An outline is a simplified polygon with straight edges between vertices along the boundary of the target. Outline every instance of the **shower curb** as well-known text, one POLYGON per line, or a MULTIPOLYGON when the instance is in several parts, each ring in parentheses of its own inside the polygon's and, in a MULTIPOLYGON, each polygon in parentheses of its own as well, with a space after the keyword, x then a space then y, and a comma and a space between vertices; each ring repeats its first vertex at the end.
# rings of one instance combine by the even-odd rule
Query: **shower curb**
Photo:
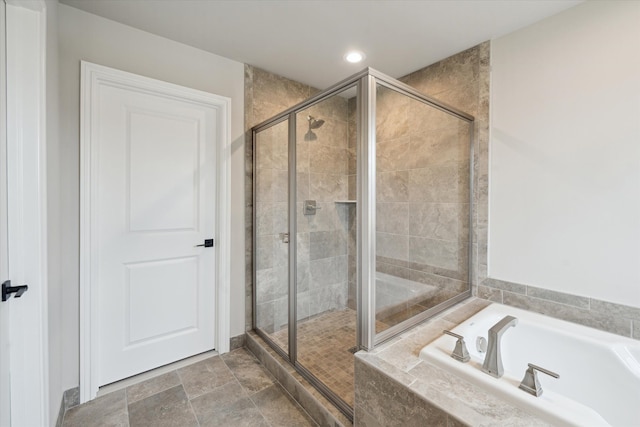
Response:
POLYGON ((248 331, 246 335, 245 345, 248 350, 255 355, 265 367, 280 383, 285 389, 303 408, 319 426, 336 427, 352 427, 353 423, 349 420, 296 371, 291 365, 273 350, 254 331, 248 331))

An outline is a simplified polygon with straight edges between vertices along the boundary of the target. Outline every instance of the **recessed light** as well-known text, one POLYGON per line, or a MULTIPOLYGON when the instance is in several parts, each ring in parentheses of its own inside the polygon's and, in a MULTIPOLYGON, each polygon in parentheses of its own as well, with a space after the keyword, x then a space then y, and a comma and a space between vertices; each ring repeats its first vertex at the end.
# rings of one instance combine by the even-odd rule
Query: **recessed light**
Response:
POLYGON ((346 54, 345 54, 344 58, 347 62, 354 63, 358 63, 362 61, 365 57, 364 53, 363 53, 359 51, 351 51, 346 54))

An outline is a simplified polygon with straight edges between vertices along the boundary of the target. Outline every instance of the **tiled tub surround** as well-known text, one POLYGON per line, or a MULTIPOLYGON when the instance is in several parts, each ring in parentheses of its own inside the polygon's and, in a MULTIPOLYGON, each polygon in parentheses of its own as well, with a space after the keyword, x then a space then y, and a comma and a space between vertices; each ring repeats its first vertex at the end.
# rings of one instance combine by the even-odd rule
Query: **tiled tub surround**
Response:
POLYGON ((493 279, 485 279, 477 289, 478 297, 553 317, 587 326, 604 331, 640 340, 640 308, 612 303, 592 298, 557 292, 536 287, 493 279))
POLYGON ((450 329, 489 305, 489 301, 472 298, 425 322, 369 352, 358 352, 355 356, 355 414, 354 425, 367 427, 410 426, 479 426, 486 425, 523 426, 545 426, 549 424, 463 380, 419 358, 419 352, 426 344, 442 335, 443 329, 450 329))

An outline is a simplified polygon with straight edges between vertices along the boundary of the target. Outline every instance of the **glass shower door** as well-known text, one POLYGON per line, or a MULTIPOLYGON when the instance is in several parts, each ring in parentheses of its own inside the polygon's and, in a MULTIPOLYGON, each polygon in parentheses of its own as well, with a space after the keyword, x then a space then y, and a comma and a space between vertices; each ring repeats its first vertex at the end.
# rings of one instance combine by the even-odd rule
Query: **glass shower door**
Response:
POLYGON ((470 281, 472 194, 472 117, 440 103, 375 70, 368 69, 254 127, 254 325, 260 336, 294 365, 295 369, 348 417, 352 417, 354 400, 354 353, 359 349, 370 349, 471 295, 470 281))
POLYGON ((469 291, 469 231, 471 180, 470 144, 472 124, 440 108, 379 84, 376 91, 376 276, 375 284, 376 332, 380 333, 456 297, 469 291))
POLYGON ((356 209, 355 116, 356 102, 354 89, 336 94, 296 114, 296 222, 297 230, 296 279, 297 319, 296 328, 297 362, 349 406, 353 407, 353 354, 356 344, 356 267, 355 220, 356 209))
POLYGON ((257 132, 254 156, 254 218, 255 246, 254 263, 255 302, 254 313, 256 327, 263 332, 279 347, 287 354, 289 347, 289 299, 289 254, 288 191, 289 158, 288 153, 288 119, 257 132))

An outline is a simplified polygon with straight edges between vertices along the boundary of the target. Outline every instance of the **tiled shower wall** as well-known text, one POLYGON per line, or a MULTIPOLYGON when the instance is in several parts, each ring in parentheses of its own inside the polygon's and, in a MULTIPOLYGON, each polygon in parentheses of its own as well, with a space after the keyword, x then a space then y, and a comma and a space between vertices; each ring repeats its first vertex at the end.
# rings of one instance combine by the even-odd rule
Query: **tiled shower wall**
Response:
POLYGON ((297 220, 298 242, 297 265, 297 300, 298 318, 303 319, 330 310, 345 308, 347 301, 347 241, 348 211, 344 204, 335 202, 346 199, 348 192, 347 165, 347 138, 348 130, 346 97, 334 96, 297 114, 297 220), (314 200, 318 208, 314 215, 303 215, 303 200, 314 200), (312 130, 313 136, 311 140, 305 139, 305 135, 310 135, 308 115, 325 122, 322 126, 312 130))
MULTIPOLYGON (((478 271, 486 271, 486 221, 481 220, 486 217, 487 205, 488 125, 489 121, 488 88, 489 43, 486 42, 403 77, 400 80, 427 95, 474 116, 473 141, 474 152, 473 173, 474 196, 472 226, 474 230, 472 269, 472 282, 478 271), (478 247, 485 248, 484 252, 478 257, 478 247)), ((439 253, 454 253, 454 242, 458 242, 457 253, 449 258, 467 262, 467 258, 461 253, 467 249, 467 223, 464 219, 468 213, 468 192, 464 191, 464 184, 469 178, 461 170, 469 155, 460 143, 461 131, 466 131, 466 125, 460 122, 456 126, 452 125, 425 133, 440 134, 431 147, 427 144, 424 154, 439 157, 451 171, 442 168, 443 175, 430 180, 419 179, 424 174, 416 174, 409 184, 418 187, 412 190, 419 193, 421 186, 435 184, 443 189, 458 187, 457 192, 452 190, 446 203, 424 203, 422 212, 410 214, 409 229, 427 239, 429 244, 446 245, 442 250, 425 259, 434 259, 427 264, 440 268, 434 274, 451 278, 445 286, 455 290, 462 289, 460 281, 466 281, 467 271, 459 261, 458 266, 447 265, 437 258, 439 253), (451 144, 447 154, 445 144, 448 139, 451 144)), ((393 151, 388 150, 388 157, 393 157, 393 151)), ((417 141, 426 137, 421 135, 417 141)))
MULTIPOLYGON (((473 294, 481 298, 514 306, 626 336, 640 339, 640 309, 581 296, 570 295, 527 285, 508 282, 487 278, 489 118, 490 44, 486 42, 399 79, 427 95, 453 106, 474 116, 474 177, 472 285, 473 294)), ((255 124, 305 99, 314 93, 313 89, 295 82, 260 71, 247 66, 245 84, 245 120, 248 130, 255 124)), ((252 180, 252 163, 251 136, 248 131, 246 140, 247 168, 246 193, 247 200, 246 223, 247 254, 246 259, 246 301, 247 329, 251 329, 252 256, 251 252, 252 180)), ((355 199, 355 169, 348 168, 348 178, 349 198, 355 199)), ((351 122, 355 123, 355 104, 349 108, 351 122)), ((351 274, 353 284, 349 288, 350 297, 355 294, 355 276, 351 274)), ((349 133, 354 132, 355 126, 349 126, 349 133)))
POLYGON ((287 231, 288 200, 287 196, 288 180, 288 123, 283 122, 261 132, 258 136, 255 160, 256 164, 256 255, 256 279, 260 289, 256 296, 260 315, 257 319, 257 326, 269 332, 279 329, 288 322, 288 245, 282 241, 280 234, 287 231))
MULTIPOLYGON (((348 190, 347 169, 347 99, 336 96, 299 113, 297 117, 297 144, 296 148, 297 178, 297 287, 298 320, 329 310, 345 308, 347 298, 347 241, 348 211, 345 205, 335 201, 346 199, 348 190), (308 115, 325 122, 321 127, 313 130, 314 138, 309 141, 304 138, 309 130, 308 115), (303 200, 316 200, 318 209, 315 215, 303 215, 303 200)), ((287 324, 288 260, 288 245, 282 242, 279 234, 287 231, 288 122, 285 121, 259 133, 255 158, 258 177, 256 209, 258 252, 255 256, 258 285, 260 290, 257 297, 257 303, 260 310, 259 326, 268 332, 279 330, 287 324)), ((318 92, 312 88, 253 67, 245 66, 248 128, 281 112, 318 92)), ((251 217, 247 215, 247 277, 251 278, 251 217)), ((247 307, 251 307, 250 281, 247 288, 247 307)), ((248 153, 252 158, 250 133, 247 140, 248 153)), ((247 158, 247 174, 252 169, 247 158)), ((252 208, 251 201, 247 200, 249 212, 252 208)), ((250 313, 245 320, 251 325, 250 313)))
POLYGON ((377 270, 389 274, 440 288, 439 298, 425 303, 432 306, 469 288, 468 278, 469 164, 470 124, 452 115, 383 87, 377 89, 376 124, 376 236, 377 270))
MULTIPOLYGON (((290 80, 275 75, 245 64, 245 150, 246 160, 245 200, 246 204, 245 217, 245 261, 246 265, 245 272, 245 330, 251 330, 253 326, 252 314, 253 278, 253 218, 253 153, 251 127, 308 98, 314 93, 309 86, 290 80)), ((286 187, 283 190, 286 195, 286 187)))
MULTIPOLYGON (((468 289, 469 148, 469 125, 461 120, 384 87, 378 87, 376 97, 376 169, 377 204, 376 208, 377 270, 395 276, 438 287, 439 291, 424 302, 432 306, 468 289)), ((488 110, 478 112, 479 96, 480 53, 481 45, 399 79, 426 94, 473 115, 488 114, 488 110)), ((356 126, 355 99, 349 102, 350 129, 354 129, 349 138, 351 157, 355 160, 356 126)), ((350 268, 349 307, 355 306, 355 256, 350 253, 350 268)), ((354 162, 349 171, 349 196, 355 200, 356 171, 354 162)), ((476 117, 476 121, 486 125, 488 117, 476 117)), ((355 239, 355 225, 350 237, 355 239)), ((473 143, 480 143, 477 137, 473 143)))

